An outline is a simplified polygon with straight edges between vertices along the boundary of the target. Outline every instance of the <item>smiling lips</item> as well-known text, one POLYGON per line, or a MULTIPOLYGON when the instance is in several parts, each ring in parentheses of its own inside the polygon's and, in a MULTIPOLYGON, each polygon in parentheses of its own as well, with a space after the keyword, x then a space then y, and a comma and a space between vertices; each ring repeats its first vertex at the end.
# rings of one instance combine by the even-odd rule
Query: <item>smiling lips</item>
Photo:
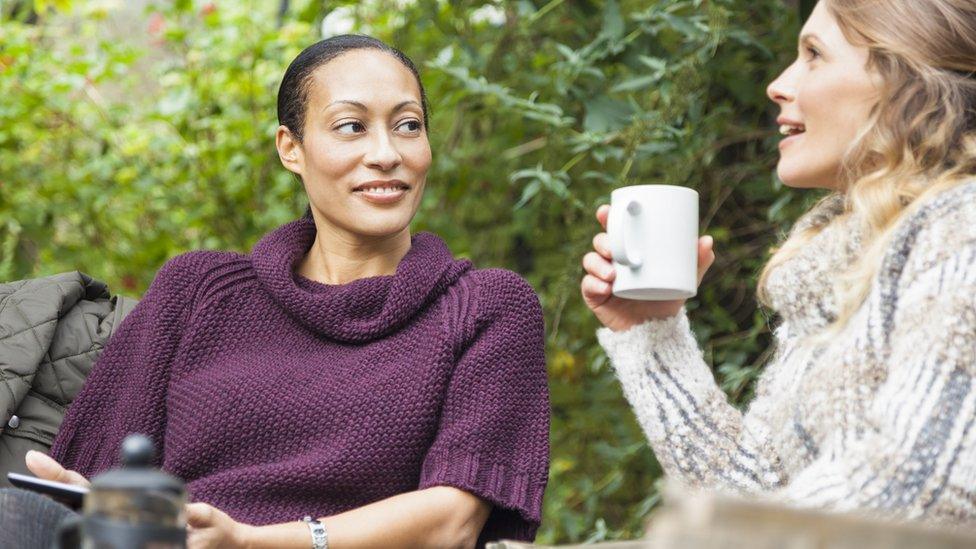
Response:
POLYGON ((379 204, 390 204, 395 203, 402 199, 410 190, 411 186, 399 180, 392 180, 388 181, 371 181, 363 183, 355 187, 352 192, 357 195, 372 203, 379 204))
POLYGON ((780 148, 794 140, 795 137, 801 135, 805 132, 805 127, 803 124, 790 120, 781 118, 776 121, 779 125, 779 133, 787 137, 779 142, 779 146, 780 148))
POLYGON ((779 130, 782 135, 790 136, 799 134, 804 132, 804 128, 802 125, 785 124, 781 125, 779 130))

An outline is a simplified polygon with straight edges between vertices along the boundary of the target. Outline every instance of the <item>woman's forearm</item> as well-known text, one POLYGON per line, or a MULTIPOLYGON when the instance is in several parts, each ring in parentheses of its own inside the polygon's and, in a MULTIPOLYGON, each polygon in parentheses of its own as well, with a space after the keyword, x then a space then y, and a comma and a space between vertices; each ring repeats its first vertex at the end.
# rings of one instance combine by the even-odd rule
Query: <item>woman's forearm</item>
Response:
MULTIPOLYGON (((428 489, 402 494, 330 517, 320 518, 328 531, 328 549, 351 549, 369 547, 473 547, 491 509, 489 504, 472 494, 450 487, 433 487, 428 489)), ((252 549, 275 548, 308 549, 311 545, 311 537, 308 526, 301 521, 248 528, 244 535, 246 545, 252 549)))
POLYGON ((764 418, 754 413, 748 419, 728 402, 726 395, 718 386, 691 330, 685 312, 680 312, 676 317, 649 321, 625 331, 614 332, 605 328, 598 331, 598 338, 610 358, 622 388, 666 473, 694 486, 746 493, 763 492, 780 487, 786 476, 774 448, 748 427, 765 424, 764 418))

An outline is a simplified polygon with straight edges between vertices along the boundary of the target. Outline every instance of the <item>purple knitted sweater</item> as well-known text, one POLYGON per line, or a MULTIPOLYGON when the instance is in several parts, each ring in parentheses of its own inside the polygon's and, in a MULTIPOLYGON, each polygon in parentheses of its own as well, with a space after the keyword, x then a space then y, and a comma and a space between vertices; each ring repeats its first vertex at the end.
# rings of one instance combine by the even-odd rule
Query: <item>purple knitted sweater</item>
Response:
POLYGON ((53 458, 89 477, 118 464, 120 441, 130 432, 143 432, 156 440, 163 469, 185 480, 192 499, 212 504, 239 521, 259 525, 297 520, 305 515, 328 516, 397 494, 437 485, 455 486, 484 498, 494 505, 479 542, 503 538, 532 540, 539 524, 548 467, 549 404, 544 355, 544 331, 540 305, 531 287, 516 274, 499 269, 473 270, 469 261, 455 260, 441 240, 428 232, 414 235, 411 248, 393 275, 361 279, 345 285, 322 285, 294 274, 294 267, 314 241, 315 225, 305 217, 275 230, 258 242, 249 256, 223 252, 190 252, 166 262, 143 299, 108 344, 66 416, 52 449, 53 458))

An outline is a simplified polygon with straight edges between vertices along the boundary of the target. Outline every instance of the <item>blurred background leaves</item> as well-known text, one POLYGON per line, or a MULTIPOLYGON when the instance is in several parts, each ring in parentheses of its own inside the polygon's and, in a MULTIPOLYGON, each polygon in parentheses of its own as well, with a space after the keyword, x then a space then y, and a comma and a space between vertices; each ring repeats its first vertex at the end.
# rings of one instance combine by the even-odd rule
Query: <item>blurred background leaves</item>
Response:
POLYGON ((247 250, 263 233, 301 214, 306 202, 300 186, 279 164, 273 141, 277 85, 290 60, 324 34, 363 31, 403 49, 420 66, 430 101, 434 164, 415 228, 442 234, 457 255, 473 258, 479 266, 504 266, 523 274, 540 294, 546 312, 553 413, 551 472, 540 542, 592 541, 636 537, 658 499, 657 481, 661 473, 595 339, 596 323, 579 299, 580 261, 598 227, 592 214, 616 186, 644 183, 685 184, 701 194, 702 231, 715 237, 717 261, 688 307, 708 362, 735 403, 746 403, 769 342, 768 319, 754 302, 755 277, 770 248, 813 197, 784 188, 775 178, 775 109, 765 96, 765 86, 791 61, 798 29, 798 5, 780 0, 369 0, 357 2, 155 1, 4 0, 0 10, 0 280, 12 280, 77 269, 107 281, 115 292, 139 296, 164 260, 192 248, 247 250))

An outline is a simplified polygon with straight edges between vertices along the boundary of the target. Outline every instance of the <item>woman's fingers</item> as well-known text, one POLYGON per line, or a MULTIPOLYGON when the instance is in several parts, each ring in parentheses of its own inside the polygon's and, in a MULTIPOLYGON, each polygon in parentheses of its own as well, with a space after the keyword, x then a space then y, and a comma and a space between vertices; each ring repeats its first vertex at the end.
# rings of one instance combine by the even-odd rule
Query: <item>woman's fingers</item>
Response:
POLYGON ((27 452, 25 458, 25 462, 29 470, 38 477, 43 479, 84 487, 88 487, 91 483, 80 474, 74 471, 68 470, 52 458, 38 451, 32 450, 27 452))
POLYGON ((604 303, 612 294, 612 284, 596 277, 592 275, 585 275, 581 283, 581 289, 584 300, 592 307, 598 306, 604 303))
POLYGON ((612 263, 596 252, 588 252, 583 259, 583 266, 586 272, 606 282, 612 282, 615 277, 615 272, 612 263))
POLYGON ((592 244, 595 251, 609 261, 612 260, 612 252, 609 243, 609 237, 607 233, 601 232, 594 236, 592 244))
POLYGON ((208 504, 202 503, 190 503, 185 506, 187 525, 193 528, 204 528, 210 526, 214 520, 214 508, 208 504))
POLYGON ((610 209, 610 205, 602 205, 598 207, 596 214, 597 219, 603 228, 605 231, 607 227, 607 221, 610 209))
POLYGON ((64 469, 57 462, 48 456, 40 452, 33 450, 29 450, 25 456, 25 462, 28 469, 35 475, 40 478, 47 480, 55 480, 60 473, 59 469, 64 469))
MULTIPOLYGON (((584 269, 587 273, 581 281, 581 290, 584 300, 590 308, 594 309, 607 301, 612 296, 612 284, 615 274, 611 261, 612 257, 610 252, 606 233, 598 233, 593 240, 593 247, 595 251, 585 254, 582 261, 584 269)), ((605 231, 609 210, 609 205, 602 205, 597 209, 596 217, 605 231)))
POLYGON ((714 248, 714 239, 709 235, 705 235, 698 240, 698 283, 700 284, 704 276, 715 260, 714 248))

